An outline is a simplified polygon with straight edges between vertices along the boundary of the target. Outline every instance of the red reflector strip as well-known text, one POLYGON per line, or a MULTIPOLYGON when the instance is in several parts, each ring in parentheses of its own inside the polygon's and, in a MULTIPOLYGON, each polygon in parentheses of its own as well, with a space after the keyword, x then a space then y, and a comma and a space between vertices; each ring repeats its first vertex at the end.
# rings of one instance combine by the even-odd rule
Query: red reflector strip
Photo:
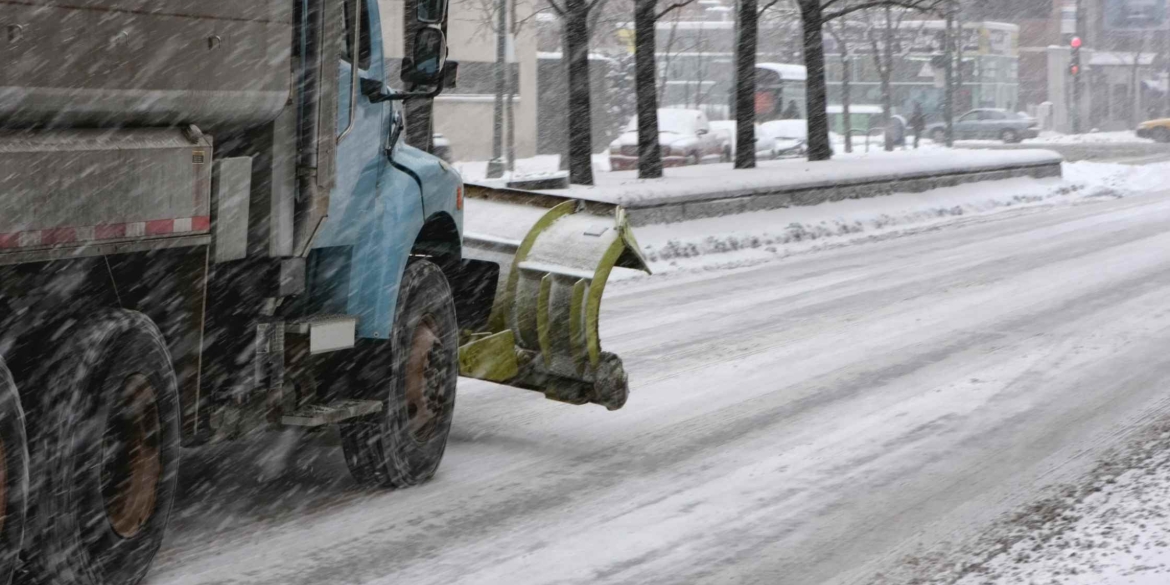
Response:
POLYGON ((0 249, 12 249, 61 245, 73 243, 140 237, 148 237, 190 233, 207 233, 210 229, 210 216, 197 216, 188 218, 156 220, 118 224, 72 227, 63 227, 8 233, 0 233, 0 249))
POLYGON ((165 220, 155 220, 146 222, 145 229, 145 235, 149 236, 170 234, 174 232, 174 220, 170 219, 165 220))

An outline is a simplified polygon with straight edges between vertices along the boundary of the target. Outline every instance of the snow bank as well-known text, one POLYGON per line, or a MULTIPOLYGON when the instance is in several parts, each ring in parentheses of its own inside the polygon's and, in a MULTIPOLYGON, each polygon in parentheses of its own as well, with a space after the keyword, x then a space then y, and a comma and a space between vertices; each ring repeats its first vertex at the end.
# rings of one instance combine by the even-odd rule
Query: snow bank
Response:
POLYGON ((1161 189, 1170 163, 1136 167, 1117 164, 1081 162, 1064 164, 1064 178, 1035 179, 1021 178, 965 184, 917 193, 899 193, 878 198, 858 199, 639 227, 636 235, 655 273, 756 264, 828 245, 839 245, 862 239, 892 235, 970 217, 1029 206, 1074 203, 1097 197, 1118 197, 1161 189))
MULTIPOLYGON (((1093 144, 1130 144, 1134 143, 1147 144, 1154 144, 1151 140, 1140 138, 1131 130, 1124 131, 1092 132, 1081 134, 1064 134, 1051 131, 1042 131, 1039 137, 1025 140, 1024 145, 1070 145, 1093 144)), ((960 140, 956 142, 956 146, 961 147, 971 145, 1003 145, 1001 140, 960 140)))

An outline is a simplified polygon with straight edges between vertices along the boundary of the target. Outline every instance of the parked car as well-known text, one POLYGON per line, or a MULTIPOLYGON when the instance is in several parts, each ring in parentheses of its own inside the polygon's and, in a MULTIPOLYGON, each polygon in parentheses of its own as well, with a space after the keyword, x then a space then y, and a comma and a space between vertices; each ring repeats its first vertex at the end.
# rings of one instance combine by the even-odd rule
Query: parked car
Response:
MULTIPOLYGON (((768 121, 760 124, 757 130, 757 143, 764 141, 770 152, 770 158, 791 157, 803 156, 807 151, 807 121, 802 119, 768 121)), ((758 145, 757 151, 761 150, 758 145)))
MULTIPOLYGON (((658 113, 659 141, 664 166, 680 166, 719 161, 725 157, 724 144, 720 137, 711 131, 710 124, 705 113, 699 110, 679 109, 659 109, 658 113)), ((621 135, 611 143, 609 151, 612 170, 632 169, 637 167, 638 153, 637 116, 630 121, 621 135)))
MULTIPOLYGON (((775 130, 767 131, 761 131, 761 124, 756 124, 753 135, 757 160, 771 159, 792 154, 787 152, 793 145, 791 139, 786 136, 788 133, 775 130)), ((712 121, 710 124, 714 133, 719 134, 726 134, 728 141, 726 149, 726 160, 730 161, 735 156, 736 148, 736 131, 737 125, 735 121, 712 121)), ((785 120, 784 123, 795 122, 792 120, 785 120)), ((802 146, 804 141, 800 140, 802 146)))
POLYGON ((1163 118, 1159 119, 1154 119, 1143 122, 1138 126, 1135 132, 1138 137, 1147 138, 1163 143, 1170 143, 1170 118, 1163 118))
MULTIPOLYGON (((1026 115, 1001 109, 982 108, 968 111, 954 121, 953 130, 955 140, 982 139, 997 139, 1007 143, 1017 143, 1028 138, 1036 138, 1039 134, 1037 120, 1026 115)), ((926 126, 926 135, 936 142, 943 142, 945 138, 945 123, 937 122, 926 126)))
POLYGON ((734 157, 736 142, 736 134, 737 122, 728 120, 709 121, 709 123, 712 133, 719 137, 723 145, 721 161, 726 162, 731 161, 734 157))

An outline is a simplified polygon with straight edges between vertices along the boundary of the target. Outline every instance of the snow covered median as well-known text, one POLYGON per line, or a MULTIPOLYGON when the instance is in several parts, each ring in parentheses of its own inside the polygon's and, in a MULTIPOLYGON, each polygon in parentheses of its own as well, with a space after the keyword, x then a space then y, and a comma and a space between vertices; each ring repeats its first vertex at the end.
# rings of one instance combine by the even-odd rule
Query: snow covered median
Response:
POLYGON ((788 191, 905 181, 915 179, 935 179, 943 175, 970 174, 1014 168, 1038 167, 1057 164, 1061 159, 1059 154, 1043 150, 1016 150, 1012 151, 925 149, 840 155, 829 161, 811 162, 796 159, 761 161, 755 169, 732 170, 730 164, 692 166, 667 169, 662 179, 640 180, 634 171, 597 173, 595 186, 578 186, 550 192, 566 196, 621 204, 629 209, 689 203, 764 194, 772 195, 788 191))
POLYGON ((756 264, 823 246, 849 243, 855 240, 894 235, 960 219, 1030 206, 1072 204, 1102 197, 1122 197, 1163 188, 1165 174, 1170 171, 1170 163, 1136 167, 1117 164, 1082 162, 1064 164, 1064 178, 1019 178, 966 184, 915 193, 897 193, 881 197, 840 201, 638 227, 635 233, 655 273, 683 270, 756 264))

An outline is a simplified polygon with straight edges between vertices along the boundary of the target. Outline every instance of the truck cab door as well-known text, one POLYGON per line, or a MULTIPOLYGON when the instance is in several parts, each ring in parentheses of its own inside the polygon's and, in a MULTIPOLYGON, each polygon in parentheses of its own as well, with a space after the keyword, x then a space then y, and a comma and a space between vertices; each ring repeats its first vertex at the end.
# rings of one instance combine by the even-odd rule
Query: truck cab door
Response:
POLYGON ((383 58, 377 12, 371 12, 368 0, 344 0, 341 15, 343 20, 342 37, 336 44, 337 73, 338 77, 335 164, 336 182, 330 198, 329 217, 318 238, 316 247, 353 245, 368 222, 378 188, 379 178, 385 167, 384 145, 389 123, 388 104, 374 103, 360 90, 362 79, 384 80, 383 58))

